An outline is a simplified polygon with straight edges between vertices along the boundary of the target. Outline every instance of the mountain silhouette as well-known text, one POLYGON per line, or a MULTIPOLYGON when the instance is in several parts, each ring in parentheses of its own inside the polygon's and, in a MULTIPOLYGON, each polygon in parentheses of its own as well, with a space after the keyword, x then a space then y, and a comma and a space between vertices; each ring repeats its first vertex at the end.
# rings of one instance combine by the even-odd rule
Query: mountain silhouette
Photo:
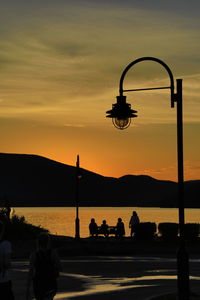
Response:
MULTIPOLYGON (((76 179, 76 167, 71 166, 37 155, 0 153, 0 200, 3 204, 5 198, 9 200, 12 206, 75 206, 76 179)), ((89 171, 81 168, 82 177, 79 181, 79 206, 129 206, 166 207, 177 207, 177 183, 170 181, 161 181, 145 175, 126 175, 119 178, 107 177, 89 171)), ((200 191, 200 180, 185 182, 185 198, 187 207, 200 207, 199 195, 200 191)))

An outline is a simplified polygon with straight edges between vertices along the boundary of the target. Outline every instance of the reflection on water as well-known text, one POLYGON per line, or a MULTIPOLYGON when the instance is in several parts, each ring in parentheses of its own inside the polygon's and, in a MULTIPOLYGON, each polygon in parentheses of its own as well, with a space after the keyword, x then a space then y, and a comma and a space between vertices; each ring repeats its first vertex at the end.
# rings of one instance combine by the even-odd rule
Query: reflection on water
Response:
MULTIPOLYGON (((80 231, 81 237, 86 237, 89 235, 88 230, 88 225, 90 222, 90 220, 93 216, 99 225, 100 225, 103 219, 106 219, 109 225, 116 225, 118 217, 122 218, 125 224, 126 235, 130 235, 130 229, 128 228, 129 220, 133 210, 136 210, 142 222, 154 222, 158 224, 162 222, 174 222, 178 223, 178 210, 174 208, 173 209, 157 208, 137 208, 129 207, 115 208, 111 207, 105 208, 106 207, 96 208, 84 208, 79 208, 80 220, 80 231)), ((48 229, 49 229, 52 234, 65 235, 70 236, 74 236, 75 232, 75 208, 59 208, 55 207, 51 208, 15 208, 15 212, 16 214, 25 216, 26 220, 32 224, 39 225, 48 229)), ((186 222, 199 223, 200 209, 185 209, 185 216, 186 222)))

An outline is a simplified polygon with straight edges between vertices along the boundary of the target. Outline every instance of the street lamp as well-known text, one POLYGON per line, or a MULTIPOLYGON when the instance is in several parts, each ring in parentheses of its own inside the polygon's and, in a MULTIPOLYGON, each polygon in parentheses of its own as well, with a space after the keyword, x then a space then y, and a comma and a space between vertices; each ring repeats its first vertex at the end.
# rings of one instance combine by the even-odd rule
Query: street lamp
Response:
POLYGON ((174 80, 173 75, 169 67, 161 60, 157 58, 151 57, 142 57, 131 62, 124 70, 121 76, 119 86, 119 96, 117 96, 117 103, 112 105, 112 109, 106 112, 108 118, 112 118, 113 123, 115 127, 122 130, 128 128, 131 122, 131 118, 137 117, 137 111, 131 109, 131 105, 126 102, 126 96, 123 95, 124 92, 141 91, 163 89, 170 89, 171 93, 171 107, 173 108, 176 102, 177 112, 177 154, 178 188, 178 203, 179 221, 179 225, 180 239, 179 248, 177 252, 177 268, 178 296, 178 300, 189 300, 190 289, 189 288, 189 260, 185 245, 184 226, 185 222, 184 209, 184 189, 183 154, 183 134, 182 91, 182 79, 176 79, 176 94, 174 88, 174 80), (169 86, 149 88, 137 89, 131 89, 127 90, 123 89, 123 82, 126 74, 129 70, 132 67, 136 64, 143 61, 153 61, 158 63, 162 65, 167 72, 171 81, 169 86))
POLYGON ((80 167, 79 162, 79 155, 77 155, 76 168, 75 181, 76 179, 76 194, 75 201, 76 207, 76 211, 75 228, 75 238, 80 238, 80 227, 79 210, 79 181, 81 177, 80 167))

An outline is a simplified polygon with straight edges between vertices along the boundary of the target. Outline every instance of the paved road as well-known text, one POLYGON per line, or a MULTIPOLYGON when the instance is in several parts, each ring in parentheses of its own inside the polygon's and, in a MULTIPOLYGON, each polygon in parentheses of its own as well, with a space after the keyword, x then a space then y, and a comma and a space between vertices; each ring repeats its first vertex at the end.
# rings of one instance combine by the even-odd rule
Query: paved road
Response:
MULTIPOLYGON (((109 300, 125 299, 144 300, 149 299, 154 295, 176 292, 176 258, 142 257, 75 257, 62 259, 63 272, 59 279, 59 292, 54 299, 64 299, 85 300, 89 299, 96 300, 100 299, 109 300)), ((12 277, 16 300, 21 300, 25 299, 25 291, 28 263, 27 261, 13 261, 12 277)), ((190 282, 192 291, 200 294, 200 259, 190 259, 190 282)))

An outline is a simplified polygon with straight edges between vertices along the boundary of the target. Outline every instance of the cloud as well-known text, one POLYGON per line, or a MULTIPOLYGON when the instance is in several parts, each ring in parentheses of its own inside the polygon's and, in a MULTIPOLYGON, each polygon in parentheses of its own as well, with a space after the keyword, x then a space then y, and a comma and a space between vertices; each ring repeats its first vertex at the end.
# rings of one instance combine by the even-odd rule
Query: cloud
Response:
POLYGON ((68 127, 77 128, 81 128, 86 127, 85 124, 64 124, 64 127, 68 127))
MULTIPOLYGON (((197 84, 197 80, 193 77, 199 69, 198 57, 199 53, 199 21, 195 18, 191 18, 190 12, 182 17, 174 8, 171 15, 165 9, 170 6, 157 1, 150 7, 147 1, 125 1, 122 6, 120 1, 103 2, 93 1, 48 1, 48 6, 40 1, 20 1, 16 4, 12 0, 5 4, 1 12, 2 18, 0 22, 5 33, 2 37, 0 51, 0 74, 2 99, 1 106, 3 114, 24 112, 32 114, 63 111, 75 112, 85 114, 90 110, 95 114, 95 109, 104 111, 104 103, 109 103, 110 99, 115 97, 121 72, 128 63, 137 57, 149 55, 160 57, 172 66, 176 75, 191 76, 185 86, 185 93, 195 101, 199 91, 197 84)), ((126 81, 127 86, 136 84, 142 85, 157 84, 164 79, 166 82, 166 74, 161 67, 147 62, 130 71, 126 81)), ((150 99, 148 103, 144 100, 144 96, 139 96, 139 101, 145 104, 151 116, 155 119, 153 104, 158 102, 157 97, 163 94, 159 93, 155 96, 150 94, 150 99)), ((160 115, 160 120, 166 122, 169 118, 165 110, 160 115)), ((182 8, 187 6, 184 1, 182 8)))
MULTIPOLYGON (((133 174, 138 175, 142 175, 140 174, 147 175, 152 176, 152 177, 161 179, 165 180, 169 179, 175 181, 177 181, 177 166, 174 164, 163 168, 157 169, 143 169, 133 170, 133 174)), ((200 162, 196 161, 196 162, 185 161, 187 162, 184 162, 184 177, 185 181, 190 180, 199 180, 200 170, 200 162)))

